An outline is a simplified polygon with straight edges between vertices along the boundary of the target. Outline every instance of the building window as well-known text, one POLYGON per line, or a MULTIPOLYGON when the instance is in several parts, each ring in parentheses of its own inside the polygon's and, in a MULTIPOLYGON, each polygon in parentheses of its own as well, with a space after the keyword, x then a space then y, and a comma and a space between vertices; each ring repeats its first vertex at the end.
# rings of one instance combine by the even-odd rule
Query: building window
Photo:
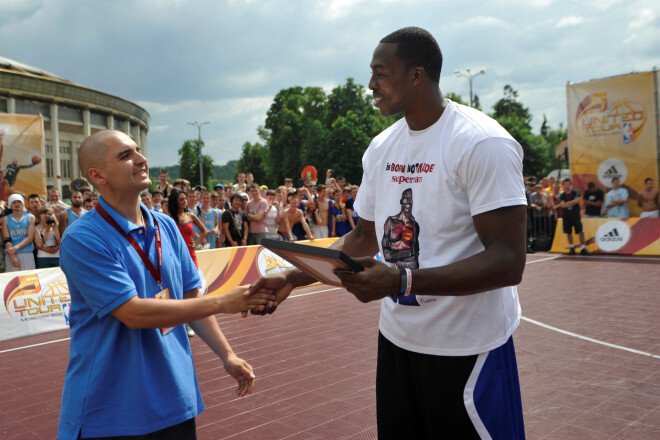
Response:
POLYGON ((46 153, 52 153, 53 151, 52 145, 48 144, 45 144, 45 149, 46 153))
POLYGON ((107 127, 107 115, 99 113, 94 112, 90 112, 90 124, 105 127, 103 128, 107 127))
POLYGON ((61 159, 61 177, 66 179, 70 179, 71 177, 71 163, 70 159, 61 159))
POLYGON ((137 125, 135 124, 131 124, 130 133, 131 136, 134 140, 137 136, 137 125))
POLYGON ((61 120, 80 122, 82 122, 82 110, 68 107, 61 106, 58 110, 58 115, 61 120))
POLYGON ((7 99, 0 99, 0 112, 5 113, 7 113, 8 109, 7 99))
POLYGON ((62 185, 62 199, 67 199, 71 197, 70 185, 62 185))
POLYGON ((117 130, 121 131, 125 131, 126 125, 126 121, 124 120, 119 119, 115 118, 114 121, 114 129, 117 130))
POLYGON ((47 178, 53 178, 54 176, 54 172, 53 159, 51 158, 46 158, 46 170, 47 178))
POLYGON ((49 105, 37 102, 21 100, 16 100, 16 104, 15 109, 16 113, 21 114, 40 114, 46 117, 50 117, 50 107, 49 105))

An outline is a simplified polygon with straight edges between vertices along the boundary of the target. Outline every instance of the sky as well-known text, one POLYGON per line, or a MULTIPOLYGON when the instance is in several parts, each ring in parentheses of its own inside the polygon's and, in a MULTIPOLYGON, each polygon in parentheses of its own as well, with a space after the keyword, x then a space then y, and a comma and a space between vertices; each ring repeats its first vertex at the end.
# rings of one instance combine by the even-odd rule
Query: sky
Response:
POLYGON ((660 68, 660 2, 653 0, 467 0, 457 1, 435 0, 97 0, 0 0, 0 55, 35 66, 82 85, 127 99, 145 108, 152 115, 146 143, 150 167, 178 164, 177 151, 185 140, 198 138, 198 129, 187 122, 210 122, 200 130, 205 143, 204 152, 220 165, 239 158, 244 142, 258 142, 257 128, 263 125, 274 95, 283 89, 295 86, 321 86, 328 92, 351 77, 362 86, 368 85, 372 52, 382 37, 404 26, 420 26, 433 33, 445 57, 439 86, 444 93, 454 92, 469 101, 469 81, 454 74, 455 70, 487 71, 473 79, 473 89, 486 113, 492 112, 492 105, 503 96, 503 87, 508 84, 519 92, 518 100, 531 110, 533 129, 538 133, 544 114, 552 128, 566 127, 566 84, 660 68))

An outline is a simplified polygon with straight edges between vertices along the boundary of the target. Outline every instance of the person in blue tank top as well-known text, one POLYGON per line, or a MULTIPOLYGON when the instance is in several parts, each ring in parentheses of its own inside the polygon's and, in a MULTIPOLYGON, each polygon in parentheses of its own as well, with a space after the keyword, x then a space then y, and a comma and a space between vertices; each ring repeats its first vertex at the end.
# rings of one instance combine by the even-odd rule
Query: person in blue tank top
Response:
POLYGON ((12 210, 12 214, 2 218, 2 233, 4 245, 6 253, 5 262, 7 272, 24 270, 35 269, 34 250, 35 217, 24 210, 24 200, 22 196, 18 194, 12 194, 8 199, 8 204, 12 210))
POLYGON ((66 208, 65 210, 61 212, 58 219, 60 236, 63 236, 65 230, 72 224, 83 216, 87 211, 83 207, 83 196, 81 191, 73 190, 70 197, 71 202, 71 206, 66 208))
MULTIPOLYGON (((207 192, 201 193, 201 206, 196 209, 196 215, 204 225, 209 232, 209 234, 204 239, 209 247, 203 247, 203 249, 214 249, 217 247, 217 243, 216 239, 219 228, 219 221, 220 217, 215 209, 210 206, 211 195, 207 192)), ((193 229, 195 234, 200 234, 198 229, 195 225, 193 229)))

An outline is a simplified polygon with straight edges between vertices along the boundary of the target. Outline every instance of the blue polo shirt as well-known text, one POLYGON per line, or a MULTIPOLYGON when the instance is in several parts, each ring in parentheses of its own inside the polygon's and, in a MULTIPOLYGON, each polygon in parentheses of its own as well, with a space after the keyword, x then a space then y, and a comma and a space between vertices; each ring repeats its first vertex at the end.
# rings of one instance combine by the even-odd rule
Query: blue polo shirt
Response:
MULTIPOLYGON (((110 313, 132 297, 154 298, 160 289, 136 251, 124 237, 101 217, 97 210, 92 210, 68 227, 62 239, 60 251, 60 265, 66 276, 71 298, 70 323, 71 328, 70 357, 65 378, 58 435, 58 439, 77 439, 81 431, 83 437, 94 437, 140 435, 156 431, 182 422, 198 415, 204 408, 196 377, 188 338, 183 326, 178 326, 164 336, 160 329, 130 329, 110 313)), ((150 260, 157 265, 153 216, 157 218, 161 233, 163 287, 169 288, 171 298, 182 299, 183 293, 200 285, 200 277, 173 219, 160 213, 149 211, 141 203, 141 208, 149 226, 145 229, 128 221, 99 197, 99 202, 125 233, 132 235, 143 249, 147 249, 150 260)))

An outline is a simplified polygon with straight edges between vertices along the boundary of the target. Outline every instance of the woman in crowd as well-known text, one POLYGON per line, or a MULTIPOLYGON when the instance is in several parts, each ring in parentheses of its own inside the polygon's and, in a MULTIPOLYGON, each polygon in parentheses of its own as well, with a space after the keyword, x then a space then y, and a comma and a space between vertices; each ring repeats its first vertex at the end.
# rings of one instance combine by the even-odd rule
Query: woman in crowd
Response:
POLYGON ((198 266, 195 250, 196 246, 203 242, 204 238, 208 235, 208 231, 204 225, 195 214, 187 209, 188 198, 186 192, 173 187, 168 198, 168 207, 169 215, 173 218, 183 237, 192 258, 196 266, 198 266), (200 232, 196 241, 193 238, 193 224, 200 232))
MULTIPOLYGON (((199 269, 195 251, 195 247, 201 243, 208 234, 208 230, 195 214, 187 209, 187 193, 177 188, 173 188, 168 198, 168 209, 170 217, 172 217, 182 236, 195 265, 199 269), (197 227, 200 232, 195 242, 193 239, 193 224, 197 227)), ((202 272, 199 271, 202 282, 201 291, 205 294, 206 284, 202 272)), ((187 336, 191 337, 195 334, 190 326, 186 323, 187 336)))
POLYGON ((34 242, 37 249, 36 269, 46 268, 59 267, 59 247, 61 238, 59 231, 59 224, 52 208, 47 206, 43 206, 38 210, 40 220, 36 227, 36 233, 34 238, 34 242))
POLYGON ((266 197, 269 207, 267 214, 267 228, 268 230, 266 238, 277 240, 282 240, 282 237, 277 232, 282 221, 281 210, 280 211, 282 197, 280 191, 277 192, 273 190, 266 190, 266 197))

